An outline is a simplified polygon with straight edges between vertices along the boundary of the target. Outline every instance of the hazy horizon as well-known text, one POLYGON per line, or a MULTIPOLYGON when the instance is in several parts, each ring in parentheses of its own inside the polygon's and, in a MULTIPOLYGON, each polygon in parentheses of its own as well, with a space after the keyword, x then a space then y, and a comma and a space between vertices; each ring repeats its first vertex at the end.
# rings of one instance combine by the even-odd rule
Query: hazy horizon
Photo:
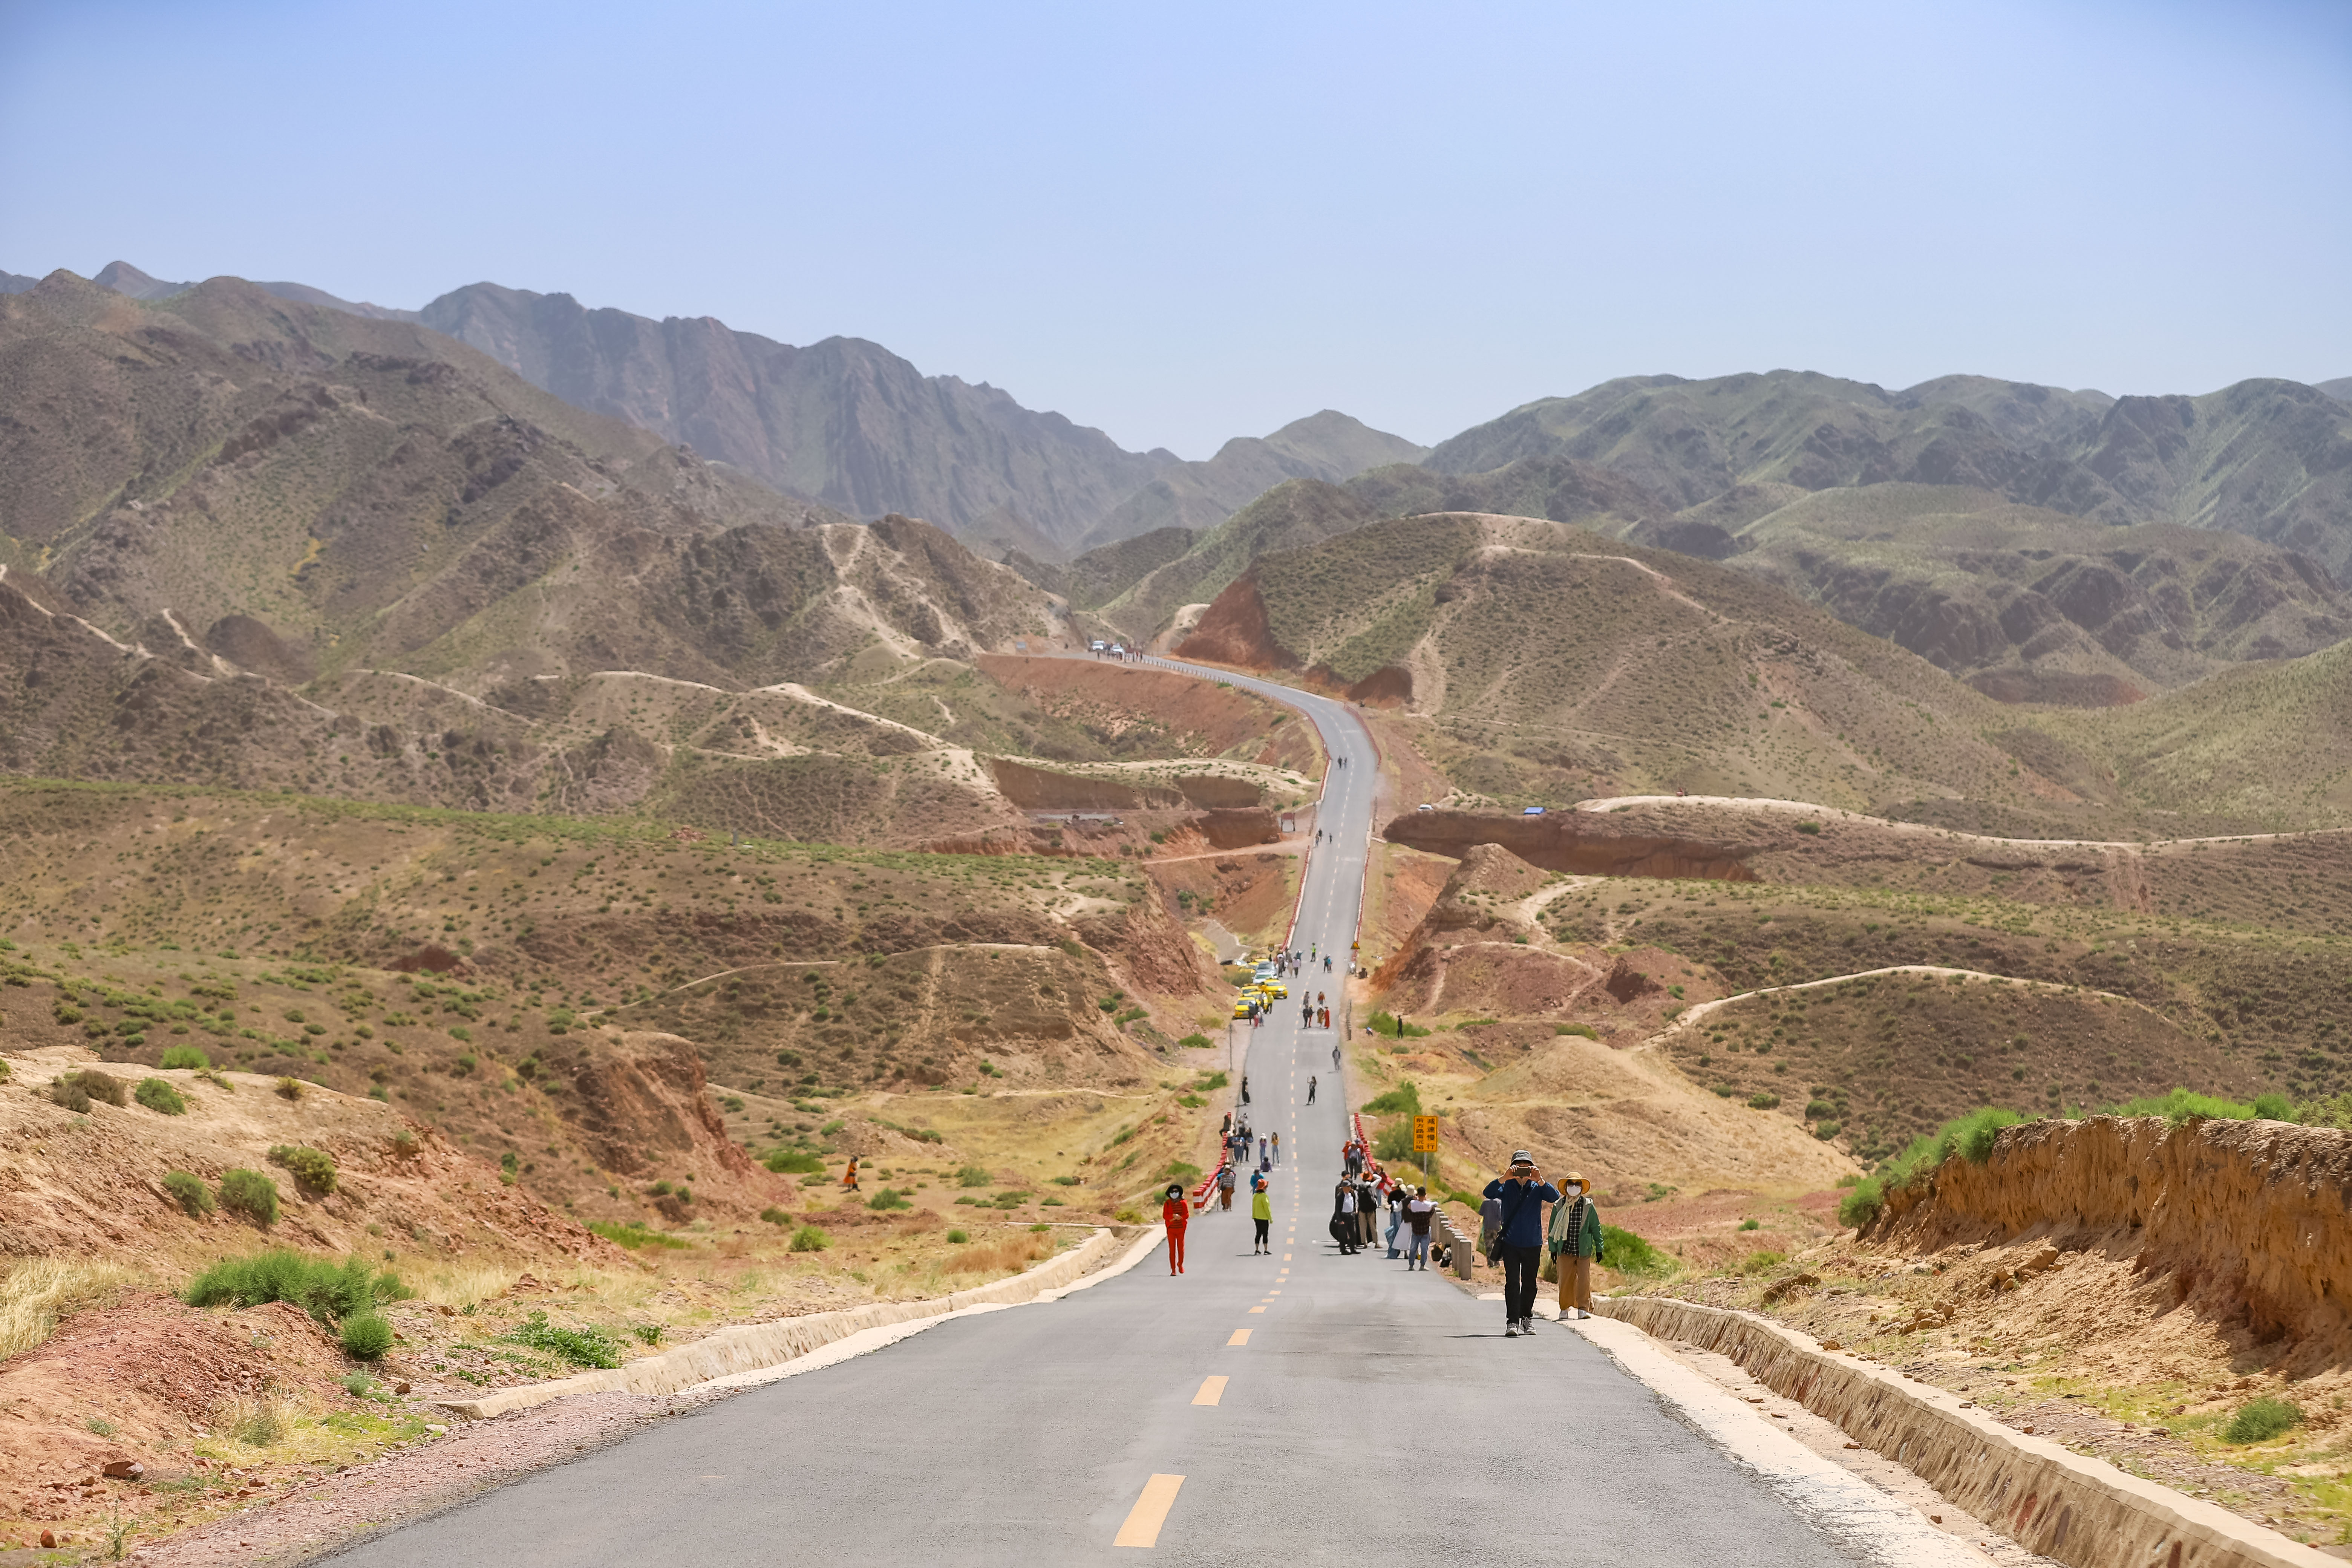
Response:
POLYGON ((788 342, 850 335, 1146 447, 1194 458, 1328 406, 1426 444, 1521 404, 1623 375, 1807 369, 1894 387, 1964 373, 2121 394, 2205 392, 2255 374, 2313 382, 2352 374, 2352 314, 2339 283, 2352 224, 2339 184, 2352 142, 2352 9, 2282 0, 2221 12, 2183 5, 1670 6, 1627 16, 1600 6, 1489 6, 1438 16, 1398 6, 1106 15, 1071 6, 977 16, 945 7, 840 13, 706 4, 668 9, 406 6, 394 33, 373 12, 249 4, 0 5, 0 121, 26 156, 0 172, 0 267, 30 273, 125 260, 163 279, 279 278, 395 307, 486 279, 651 316, 707 316, 788 342))

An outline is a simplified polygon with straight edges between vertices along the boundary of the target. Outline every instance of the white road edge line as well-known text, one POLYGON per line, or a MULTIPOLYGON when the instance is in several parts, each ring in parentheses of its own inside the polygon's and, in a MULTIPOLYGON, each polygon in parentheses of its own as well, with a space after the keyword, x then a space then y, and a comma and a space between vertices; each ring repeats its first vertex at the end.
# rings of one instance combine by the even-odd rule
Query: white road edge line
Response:
POLYGON ((1647 1386, 1694 1428, 1758 1476, 1793 1510, 1826 1537, 1887 1568, 1986 1568, 1993 1561, 1971 1543, 1937 1527, 1914 1508, 1879 1490, 1867 1480, 1809 1448, 1717 1384, 1654 1347, 1642 1329, 1598 1317, 1564 1323, 1609 1355, 1628 1374, 1647 1386))
POLYGON ((929 1328, 961 1319, 1049 1302, 1124 1274, 1159 1248, 1164 1236, 1155 1228, 1139 1236, 1118 1259, 1065 1287, 1040 1292, 1027 1302, 979 1304, 939 1315, 859 1331, 793 1360, 772 1366, 717 1378, 679 1390, 678 1394, 754 1387, 808 1372, 817 1371, 880 1350, 929 1328))

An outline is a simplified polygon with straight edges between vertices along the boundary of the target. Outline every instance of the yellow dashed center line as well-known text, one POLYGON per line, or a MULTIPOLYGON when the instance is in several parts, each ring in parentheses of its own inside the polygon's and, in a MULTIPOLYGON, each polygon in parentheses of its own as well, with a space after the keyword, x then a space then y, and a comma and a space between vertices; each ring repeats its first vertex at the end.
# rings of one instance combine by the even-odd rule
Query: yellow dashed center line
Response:
POLYGON ((1235 1330, 1226 1342, 1228 1346, 1244 1346, 1248 1343, 1252 1330, 1246 1328, 1235 1330))
POLYGON ((1155 1474, 1150 1478, 1112 1543, 1120 1547, 1152 1548, 1185 1479, 1182 1475, 1155 1474))
POLYGON ((1211 1375, 1205 1379, 1191 1403, 1196 1406, 1214 1406, 1220 1404, 1222 1394, 1229 1380, 1226 1375, 1211 1375))

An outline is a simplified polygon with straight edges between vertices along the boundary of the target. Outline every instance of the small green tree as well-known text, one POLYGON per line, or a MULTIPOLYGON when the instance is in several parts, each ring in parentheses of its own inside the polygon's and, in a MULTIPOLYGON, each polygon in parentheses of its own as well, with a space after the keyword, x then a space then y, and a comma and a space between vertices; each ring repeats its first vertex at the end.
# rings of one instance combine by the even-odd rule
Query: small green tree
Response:
POLYGON ((187 1110, 186 1101, 168 1081, 160 1078, 151 1077, 142 1080, 135 1092, 135 1099, 140 1105, 163 1115, 182 1115, 187 1110))
POLYGON ((360 1361, 375 1361, 389 1352, 394 1342, 394 1331, 390 1321, 379 1313, 369 1310, 344 1320, 341 1327, 340 1341, 346 1353, 360 1361))

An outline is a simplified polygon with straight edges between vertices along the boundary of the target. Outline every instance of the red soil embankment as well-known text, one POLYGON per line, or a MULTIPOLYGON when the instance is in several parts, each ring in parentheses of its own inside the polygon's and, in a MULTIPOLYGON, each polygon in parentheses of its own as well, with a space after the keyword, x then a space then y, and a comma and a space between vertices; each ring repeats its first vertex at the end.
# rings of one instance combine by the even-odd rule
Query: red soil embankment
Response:
POLYGON ((1405 813, 1391 820, 1382 835, 1391 842, 1462 860, 1478 845, 1496 845, 1530 865, 1550 870, 1586 875, 1757 881, 1760 879, 1746 863, 1749 847, 1688 837, 1613 828, 1606 816, 1564 812, 1534 816, 1449 810, 1405 813))
MULTIPOLYGON (((1260 590, 1254 574, 1245 574, 1227 586, 1211 604, 1190 634, 1171 649, 1176 657, 1255 671, 1289 670, 1301 668, 1298 658, 1275 641, 1260 590)), ((1305 671, 1307 686, 1354 701, 1390 707, 1409 706, 1413 692, 1411 673, 1395 666, 1383 667, 1349 684, 1327 667, 1319 664, 1305 671)))
POLYGON ((2082 1122, 2042 1121, 2004 1130, 1986 1163, 1950 1159, 1923 1185, 1893 1194, 1867 1237, 1922 1251, 2042 1232, 2066 1250, 2099 1248, 2135 1259, 2137 1273, 2172 1276, 2171 1300, 2217 1321, 2242 1323, 2255 1343, 2292 1341, 2292 1361, 2336 1363, 2352 1349, 2346 1299, 2352 1274, 2352 1132, 2272 1121, 2200 1121, 2175 1127, 2159 1119, 2095 1117, 2082 1122))

